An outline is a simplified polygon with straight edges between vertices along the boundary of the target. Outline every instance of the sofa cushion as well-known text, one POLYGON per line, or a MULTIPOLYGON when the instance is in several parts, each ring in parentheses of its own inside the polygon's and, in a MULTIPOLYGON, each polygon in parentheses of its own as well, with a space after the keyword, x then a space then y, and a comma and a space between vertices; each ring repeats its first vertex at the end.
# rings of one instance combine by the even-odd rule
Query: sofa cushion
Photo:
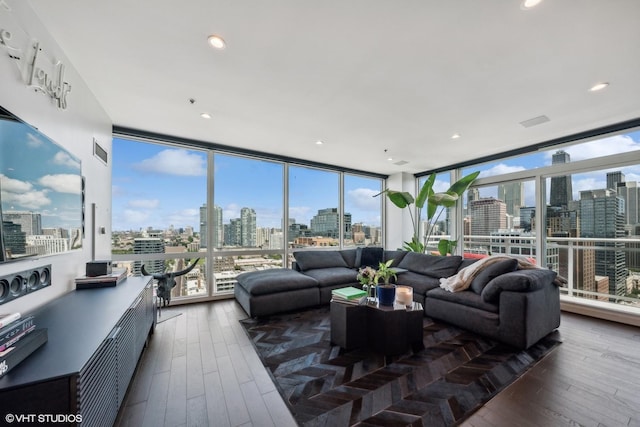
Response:
POLYGON ((399 264, 406 255, 409 252, 401 250, 388 250, 384 252, 384 259, 381 261, 385 262, 391 259, 395 260, 394 261, 392 265, 392 267, 398 267, 399 264))
POLYGON ((430 290, 439 287, 440 282, 438 278, 431 277, 408 271, 398 274, 395 282, 399 285, 403 285, 410 286, 414 289, 414 293, 424 295, 430 290))
POLYGON ((293 254, 298 265, 301 271, 333 267, 343 267, 347 268, 348 266, 340 252, 336 250, 331 250, 329 251, 298 251, 293 254))
POLYGON ((463 258, 458 268, 458 271, 469 266, 478 261, 478 259, 474 258, 469 259, 465 258, 463 258))
POLYGON ((271 269, 242 273, 237 276, 237 285, 243 288, 250 294, 255 296, 315 287, 318 287, 318 282, 312 278, 294 270, 282 268, 271 269))
POLYGON ((518 260, 514 258, 512 259, 508 259, 496 262, 485 267, 475 276, 470 285, 470 289, 477 294, 480 295, 487 284, 495 278, 503 274, 515 271, 518 267, 518 260))
POLYGON ((437 288, 427 292, 426 297, 428 299, 434 299, 447 301, 469 307, 475 308, 494 313, 499 313, 499 307, 495 304, 484 301, 480 295, 472 291, 450 292, 440 288, 437 288))
POLYGON ((348 286, 358 282, 357 279, 357 271, 346 267, 331 267, 329 268, 323 268, 307 270, 303 274, 313 278, 317 282, 319 287, 341 285, 348 286))
POLYGON ((518 270, 501 275, 490 281, 485 287, 481 295, 485 302, 498 302, 500 294, 503 290, 507 291, 526 292, 533 291, 541 289, 545 286, 556 286, 552 283, 558 274, 550 269, 535 268, 531 269, 518 270))
POLYGON ((368 266, 374 268, 378 268, 379 263, 383 261, 384 251, 383 247, 357 247, 357 252, 355 264, 355 267, 359 268, 368 266))
POLYGON ((348 267, 351 268, 357 268, 356 260, 357 258, 357 250, 355 247, 354 249, 350 249, 342 250, 340 252, 348 267))
POLYGON ((457 271, 462 260, 462 256, 438 256, 425 254, 414 252, 409 252, 404 257, 400 263, 396 267, 403 268, 413 272, 436 278, 442 278, 454 275, 457 271))

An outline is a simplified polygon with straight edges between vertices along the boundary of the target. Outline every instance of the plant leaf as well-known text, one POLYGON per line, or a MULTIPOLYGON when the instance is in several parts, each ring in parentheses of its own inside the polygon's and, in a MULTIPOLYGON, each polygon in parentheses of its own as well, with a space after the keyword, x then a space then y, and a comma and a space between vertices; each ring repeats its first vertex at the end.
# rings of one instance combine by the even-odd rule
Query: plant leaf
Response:
POLYGON ((434 193, 429 199, 429 203, 438 206, 443 206, 448 208, 454 206, 460 197, 455 193, 434 193))
POLYGON ((460 196, 466 191, 469 186, 473 183, 480 173, 480 171, 476 171, 462 178, 453 184, 451 186, 446 193, 454 193, 460 196))
POLYGON ((424 183, 417 197, 415 202, 418 209, 422 209, 426 200, 433 194, 433 186, 435 182, 436 174, 431 174, 424 183))
POLYGON ((450 241, 448 240, 443 239, 439 241, 438 245, 438 249, 441 255, 445 256, 450 252, 449 247, 450 249, 450 241))
POLYGON ((396 206, 400 208, 404 208, 408 206, 414 202, 414 198, 411 194, 407 192, 403 192, 392 190, 386 190, 386 194, 389 200, 396 206))

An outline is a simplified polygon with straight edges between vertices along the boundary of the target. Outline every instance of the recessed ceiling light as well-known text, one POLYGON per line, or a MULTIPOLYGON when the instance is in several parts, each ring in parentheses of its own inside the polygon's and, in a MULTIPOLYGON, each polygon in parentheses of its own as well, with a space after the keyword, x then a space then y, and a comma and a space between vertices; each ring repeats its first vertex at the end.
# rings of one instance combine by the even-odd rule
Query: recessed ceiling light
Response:
POLYGON ((389 161, 393 161, 393 159, 394 158, 390 157, 386 159, 389 161))
POLYGON ((208 43, 214 48, 222 50, 226 47, 226 43, 223 38, 217 35, 211 35, 209 36, 208 37, 208 43))
POLYGON ((200 114, 201 117, 205 119, 211 119, 211 115, 208 113, 204 112, 200 114))
POLYGON ((526 10, 529 9, 530 9, 536 6, 543 1, 541 0, 524 0, 522 3, 522 8, 526 10))
POLYGON ((462 136, 458 133, 456 133, 452 135, 451 138, 452 139, 457 139, 461 137, 462 136))
POLYGON ((317 140, 315 144, 318 145, 323 145, 323 141, 319 140, 317 140))
POLYGON ((609 86, 609 83, 607 82, 602 82, 596 84, 589 89, 589 91, 593 92, 602 90, 609 86))

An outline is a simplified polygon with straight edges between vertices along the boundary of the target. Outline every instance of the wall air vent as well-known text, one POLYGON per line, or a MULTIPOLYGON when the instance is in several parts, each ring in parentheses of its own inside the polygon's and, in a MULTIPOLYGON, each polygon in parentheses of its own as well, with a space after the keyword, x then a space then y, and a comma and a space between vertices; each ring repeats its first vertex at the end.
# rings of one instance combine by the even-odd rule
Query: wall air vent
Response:
POLYGON ((93 140, 94 146, 94 155, 104 162, 106 166, 107 163, 108 165, 108 154, 106 150, 98 144, 97 140, 95 139, 93 140))
POLYGON ((526 128, 532 127, 546 122, 549 122, 550 120, 547 116, 543 115, 536 117, 520 122, 521 125, 526 128))

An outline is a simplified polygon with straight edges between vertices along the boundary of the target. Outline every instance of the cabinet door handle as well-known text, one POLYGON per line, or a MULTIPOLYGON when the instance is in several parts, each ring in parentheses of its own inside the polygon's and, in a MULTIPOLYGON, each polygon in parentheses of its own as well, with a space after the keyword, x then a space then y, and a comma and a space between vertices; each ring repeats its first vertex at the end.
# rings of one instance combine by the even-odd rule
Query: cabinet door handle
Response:
POLYGON ((119 326, 113 329, 111 333, 107 339, 111 340, 115 340, 119 334, 121 330, 121 327, 119 326))
POLYGON ((129 309, 133 309, 140 304, 143 299, 143 296, 139 296, 130 307, 129 309))

